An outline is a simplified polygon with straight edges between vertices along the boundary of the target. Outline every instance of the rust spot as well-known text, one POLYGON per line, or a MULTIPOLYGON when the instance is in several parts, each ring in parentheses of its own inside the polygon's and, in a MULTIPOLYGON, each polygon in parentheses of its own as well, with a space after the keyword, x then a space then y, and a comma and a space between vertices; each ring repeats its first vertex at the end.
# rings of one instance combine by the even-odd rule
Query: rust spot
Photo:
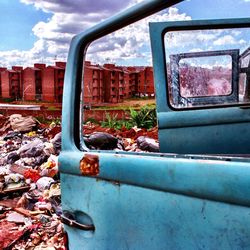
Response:
POLYGON ((95 176, 99 174, 99 157, 96 155, 89 154, 85 154, 81 161, 80 162, 80 170, 82 174, 82 175, 91 176, 95 176))

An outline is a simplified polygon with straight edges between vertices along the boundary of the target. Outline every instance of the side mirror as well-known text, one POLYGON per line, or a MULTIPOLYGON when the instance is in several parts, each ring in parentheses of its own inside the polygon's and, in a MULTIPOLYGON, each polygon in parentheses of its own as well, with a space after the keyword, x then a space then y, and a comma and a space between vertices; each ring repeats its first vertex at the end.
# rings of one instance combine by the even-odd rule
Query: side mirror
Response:
POLYGON ((164 62, 165 79, 167 100, 168 105, 173 109, 193 108, 221 106, 244 105, 250 100, 250 19, 239 19, 231 20, 184 21, 178 22, 154 23, 150 23, 151 38, 153 53, 153 60, 155 64, 156 58, 154 54, 159 53, 161 48, 164 62), (156 34, 162 38, 162 46, 154 44, 156 34))

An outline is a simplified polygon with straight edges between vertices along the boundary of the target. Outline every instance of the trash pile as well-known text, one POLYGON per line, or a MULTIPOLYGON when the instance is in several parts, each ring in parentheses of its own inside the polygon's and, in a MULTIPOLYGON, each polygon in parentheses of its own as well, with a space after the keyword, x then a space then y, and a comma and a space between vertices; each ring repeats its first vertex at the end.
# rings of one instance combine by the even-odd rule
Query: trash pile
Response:
MULTIPOLYGON (((66 249, 66 237, 60 217, 62 213, 61 204, 60 180, 58 170, 58 157, 61 147, 61 127, 53 123, 46 125, 40 124, 34 117, 23 117, 20 115, 12 115, 9 117, 0 116, 0 249, 40 249, 61 250, 66 249)), ((84 139, 87 146, 92 149, 112 150, 138 152, 144 151, 159 152, 159 146, 157 140, 157 128, 148 131, 143 129, 133 128, 129 130, 123 128, 119 131, 110 129, 104 129, 92 123, 87 123, 84 127, 84 139)))
POLYGON ((32 117, 23 117, 20 115, 13 115, 7 118, 0 117, 0 122, 2 122, 0 142, 0 244, 0 249, 65 249, 65 234, 59 217, 62 213, 60 195, 60 184, 58 170, 58 155, 60 151, 61 143, 61 139, 60 128, 55 125, 45 127, 40 124, 32 117))

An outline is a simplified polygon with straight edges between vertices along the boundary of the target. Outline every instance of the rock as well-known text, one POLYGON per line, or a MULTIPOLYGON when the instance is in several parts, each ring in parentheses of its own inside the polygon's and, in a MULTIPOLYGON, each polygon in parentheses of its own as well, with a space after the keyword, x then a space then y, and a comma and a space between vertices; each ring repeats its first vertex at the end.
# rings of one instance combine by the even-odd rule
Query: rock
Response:
POLYGON ((6 141, 10 139, 22 138, 22 134, 20 132, 14 131, 9 131, 11 132, 7 132, 9 133, 2 139, 6 141))
POLYGON ((11 173, 11 174, 4 176, 5 182, 6 184, 13 183, 18 183, 23 180, 23 176, 17 173, 11 173))
POLYGON ((43 201, 44 202, 36 202, 35 205, 35 210, 43 210, 41 211, 46 210, 51 210, 52 208, 51 204, 43 201))
POLYGON ((36 157, 42 154, 44 146, 44 144, 42 140, 38 138, 34 139, 36 140, 31 141, 24 145, 20 147, 20 149, 18 151, 20 155, 22 158, 27 157, 36 157))
POLYGON ((32 157, 36 157, 40 156, 43 152, 43 148, 44 146, 45 145, 42 144, 32 147, 23 154, 22 153, 22 157, 28 157, 28 158, 32 157))
POLYGON ((54 179, 50 177, 41 177, 36 183, 38 189, 42 191, 49 188, 52 182, 53 184, 54 180, 54 179))
POLYGON ((45 142, 44 145, 44 149, 43 150, 45 154, 49 157, 51 154, 55 154, 57 152, 55 152, 53 143, 49 142, 45 142))
POLYGON ((20 159, 19 153, 18 155, 17 152, 11 152, 7 157, 7 162, 8 164, 12 164, 16 161, 20 159))
POLYGON ((112 135, 107 133, 101 132, 97 132, 92 134, 88 137, 86 137, 85 136, 84 141, 88 147, 93 147, 96 149, 104 149, 109 150, 114 149, 117 147, 118 139, 112 135))
POLYGON ((36 158, 36 165, 39 165, 37 166, 44 164, 42 163, 46 162, 49 157, 49 156, 43 153, 39 156, 37 157, 36 158))
POLYGON ((25 223, 25 217, 22 215, 16 212, 12 212, 8 214, 7 217, 7 221, 10 222, 21 223, 25 223))
POLYGON ((12 164, 9 169, 11 172, 21 174, 19 175, 24 175, 25 171, 30 168, 16 164, 12 164))
POLYGON ((55 153, 58 155, 61 149, 61 132, 55 135, 55 136, 51 141, 51 142, 53 145, 55 153))
POLYGON ((147 137, 143 136, 139 136, 141 137, 138 137, 136 141, 139 149, 151 152, 159 152, 159 145, 154 139, 147 137))
POLYGON ((14 114, 9 117, 9 119, 10 125, 13 130, 21 132, 28 132, 32 131, 33 128, 36 127, 37 123, 35 119, 32 117, 31 116, 27 117, 23 117, 22 115, 18 114, 14 114))

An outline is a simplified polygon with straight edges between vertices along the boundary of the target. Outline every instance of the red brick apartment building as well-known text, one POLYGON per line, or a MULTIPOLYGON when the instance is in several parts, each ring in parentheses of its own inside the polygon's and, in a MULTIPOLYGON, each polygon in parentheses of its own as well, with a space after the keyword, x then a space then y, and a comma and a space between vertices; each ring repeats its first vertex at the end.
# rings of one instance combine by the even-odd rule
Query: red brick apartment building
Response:
POLYGON ((45 64, 34 64, 34 67, 28 67, 23 70, 23 85, 21 89, 22 89, 22 100, 31 101, 41 100, 43 99, 42 96, 43 92, 42 91, 42 73, 46 66, 45 64))
MULTIPOLYGON (((84 84, 84 96, 83 100, 85 104, 117 103, 134 96, 149 96, 154 94, 153 72, 151 67, 119 67, 114 64, 94 65, 90 62, 86 60, 84 68, 84 76, 83 80, 84 84)), ((40 101, 60 103, 62 100, 64 78, 66 63, 64 62, 56 62, 54 66, 46 66, 45 64, 37 63, 32 67, 28 67, 24 69, 21 67, 13 66, 11 70, 4 68, 0 68, 0 95, 1 99, 10 98, 14 100, 35 101, 40 101)))
MULTIPOLYGON (((0 67, 0 85, 2 81, 1 78, 1 74, 2 76, 1 72, 5 71, 8 69, 4 67, 0 67)), ((2 88, 0 88, 0 96, 2 96, 2 88)))
POLYGON ((128 71, 129 75, 129 84, 127 88, 128 90, 128 95, 130 96, 134 96, 138 95, 139 91, 138 86, 138 80, 139 72, 145 69, 141 68, 142 67, 127 67, 126 70, 128 71))
POLYGON ((153 72, 153 68, 151 67, 145 67, 145 69, 140 71, 138 77, 138 92, 139 96, 153 96, 155 92, 154 91, 154 87, 153 72))
POLYGON ((22 74, 22 67, 13 66, 12 69, 6 69, 1 71, 1 94, 2 98, 9 98, 18 100, 21 96, 21 92, 22 74))
POLYGON ((56 62, 55 66, 50 66, 46 67, 43 71, 43 78, 42 82, 43 96, 43 100, 49 102, 55 102, 59 103, 62 102, 63 88, 64 78, 66 63, 64 62, 56 62))
POLYGON ((124 94, 123 98, 126 99, 131 98, 133 95, 131 89, 132 89, 131 85, 130 76, 130 72, 128 70, 124 69, 123 68, 123 73, 124 73, 123 77, 124 85, 124 94))
POLYGON ((91 104, 96 103, 94 104, 102 103, 104 102, 104 98, 103 79, 103 69, 98 65, 91 65, 91 62, 87 61, 85 62, 84 73, 84 80, 83 78, 84 86, 84 103, 87 104, 91 104))
POLYGON ((105 64, 103 65, 104 79, 105 84, 104 93, 104 102, 111 103, 115 103, 122 102, 122 101, 124 97, 124 89, 125 91, 124 82, 124 72, 113 64, 105 64))

